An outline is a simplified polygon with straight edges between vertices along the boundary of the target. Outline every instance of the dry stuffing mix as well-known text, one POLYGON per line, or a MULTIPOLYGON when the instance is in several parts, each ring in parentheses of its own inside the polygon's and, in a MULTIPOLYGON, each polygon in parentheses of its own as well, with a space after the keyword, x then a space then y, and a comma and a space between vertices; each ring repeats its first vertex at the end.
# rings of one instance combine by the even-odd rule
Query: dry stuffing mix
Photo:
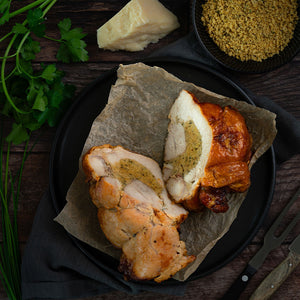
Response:
POLYGON ((294 29, 298 20, 297 11, 297 0, 207 0, 203 7, 202 21, 210 36, 222 51, 243 61, 252 60, 257 61, 261 61, 278 53, 285 48, 293 36, 294 29))

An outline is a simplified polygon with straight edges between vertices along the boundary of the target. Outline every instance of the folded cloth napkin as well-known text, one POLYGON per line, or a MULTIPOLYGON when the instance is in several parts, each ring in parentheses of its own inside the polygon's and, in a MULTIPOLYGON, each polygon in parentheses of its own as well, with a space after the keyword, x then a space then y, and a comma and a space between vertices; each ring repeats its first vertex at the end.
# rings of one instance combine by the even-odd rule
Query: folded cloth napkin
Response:
MULTIPOLYGON (((118 274, 105 270, 95 264, 78 248, 65 230, 53 220, 56 215, 49 192, 46 192, 39 205, 33 224, 31 233, 24 252, 22 263, 22 289, 23 299, 64 299, 77 298, 103 294, 115 290, 136 294, 142 291, 150 291, 162 294, 177 295, 183 295, 185 290, 185 283, 174 285, 154 285, 143 283, 127 282, 118 274)), ((278 134, 274 143, 276 158, 278 164, 288 159, 293 155, 300 153, 300 122, 269 99, 264 97, 260 97, 250 94, 252 100, 259 106, 267 109, 276 113, 278 134)), ((152 58, 157 56, 188 58, 208 65, 220 71, 225 71, 202 50, 192 33, 190 35, 153 54, 152 58)))

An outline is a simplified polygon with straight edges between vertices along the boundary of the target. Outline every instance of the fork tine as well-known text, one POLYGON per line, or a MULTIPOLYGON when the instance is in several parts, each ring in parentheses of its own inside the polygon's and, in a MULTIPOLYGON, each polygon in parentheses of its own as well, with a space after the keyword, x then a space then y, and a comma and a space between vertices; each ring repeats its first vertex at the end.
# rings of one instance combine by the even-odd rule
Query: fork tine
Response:
MULTIPOLYGON (((289 202, 285 207, 283 210, 272 225, 265 236, 265 240, 270 238, 274 238, 274 234, 277 228, 281 222, 283 218, 294 203, 298 198, 300 194, 300 186, 289 202)), ((289 224, 280 236, 276 237, 276 241, 277 240, 279 244, 284 240, 287 235, 291 230, 299 219, 300 217, 300 211, 289 224)))
POLYGON ((279 239, 280 244, 284 239, 285 239, 288 234, 292 229, 300 218, 300 210, 298 213, 289 224, 286 228, 281 234, 281 235, 277 237, 275 238, 279 239))

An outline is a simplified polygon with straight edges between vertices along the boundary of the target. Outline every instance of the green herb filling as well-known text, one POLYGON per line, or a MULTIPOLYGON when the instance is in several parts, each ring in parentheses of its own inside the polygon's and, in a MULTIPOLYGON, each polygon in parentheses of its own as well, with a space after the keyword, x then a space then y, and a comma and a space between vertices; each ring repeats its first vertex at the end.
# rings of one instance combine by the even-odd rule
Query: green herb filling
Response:
POLYGON ((202 152, 202 143, 201 136, 196 126, 192 120, 181 123, 184 128, 186 147, 185 152, 174 158, 166 162, 172 164, 173 168, 171 176, 176 175, 184 176, 188 173, 195 167, 198 162, 202 152))
POLYGON ((163 189, 163 186, 158 180, 146 167, 134 160, 130 159, 122 159, 117 163, 112 166, 113 174, 121 183, 123 187, 129 184, 134 180, 138 180, 140 181, 149 187, 154 190, 157 195, 160 195, 163 189))

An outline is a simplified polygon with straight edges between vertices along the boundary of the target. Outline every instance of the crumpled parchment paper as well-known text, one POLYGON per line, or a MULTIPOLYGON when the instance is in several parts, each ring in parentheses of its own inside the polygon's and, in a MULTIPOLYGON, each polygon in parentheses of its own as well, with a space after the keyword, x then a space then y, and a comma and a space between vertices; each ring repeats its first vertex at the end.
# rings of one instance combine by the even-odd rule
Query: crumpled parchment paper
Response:
MULTIPOLYGON (((116 84, 112 86, 106 107, 94 121, 83 149, 82 156, 93 146, 105 144, 120 145, 132 151, 151 157, 162 166, 165 140, 167 132, 169 110, 182 89, 190 91, 202 102, 209 102, 218 104, 222 106, 232 105, 243 115, 253 139, 253 154, 250 164, 250 168, 255 162, 271 145, 276 134, 275 114, 242 101, 238 101, 224 96, 219 95, 190 83, 182 81, 159 67, 151 67, 141 63, 129 65, 120 65, 117 73, 118 77, 116 84)), ((180 231, 181 240, 185 241, 188 253, 197 256, 196 260, 174 276, 176 280, 184 281, 194 272, 215 244, 230 228, 246 195, 246 193, 237 193, 229 197, 229 209, 226 213, 216 214, 207 209, 200 213, 190 213, 187 219, 181 224, 180 231)), ((79 163, 79 171, 67 193, 67 204, 55 220, 63 226, 71 234, 80 240, 118 259, 122 251, 113 247, 102 232, 96 215, 98 211, 89 198, 88 185, 85 181, 85 177, 81 169, 81 157, 79 163)))

